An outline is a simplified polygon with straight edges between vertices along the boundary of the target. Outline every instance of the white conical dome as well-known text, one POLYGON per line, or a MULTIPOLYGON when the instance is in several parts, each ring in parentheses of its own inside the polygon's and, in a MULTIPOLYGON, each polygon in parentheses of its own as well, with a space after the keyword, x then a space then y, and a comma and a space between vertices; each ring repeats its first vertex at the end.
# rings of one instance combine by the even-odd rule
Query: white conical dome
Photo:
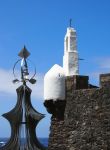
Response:
POLYGON ((64 100, 65 98, 65 76, 64 69, 60 66, 56 64, 46 73, 46 74, 44 78, 44 99, 47 100, 53 99, 54 100, 61 99, 59 100, 64 100))

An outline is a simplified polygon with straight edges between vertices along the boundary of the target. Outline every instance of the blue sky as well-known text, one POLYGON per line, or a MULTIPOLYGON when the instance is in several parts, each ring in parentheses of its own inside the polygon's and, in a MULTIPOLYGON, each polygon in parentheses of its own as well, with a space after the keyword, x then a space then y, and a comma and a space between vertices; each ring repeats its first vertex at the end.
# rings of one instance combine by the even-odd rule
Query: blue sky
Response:
MULTIPOLYGON (((14 62, 18 59, 17 55, 24 45, 25 44, 27 48, 31 53, 30 59, 33 61, 36 66, 37 72, 37 77, 38 83, 30 88, 34 89, 33 90, 32 97, 32 102, 35 108, 40 112, 46 114, 46 118, 39 123, 37 131, 37 135, 41 137, 47 137, 49 133, 50 117, 46 111, 43 105, 43 78, 45 73, 56 63, 62 66, 64 46, 64 36, 67 28, 69 24, 69 19, 72 18, 73 20, 72 26, 77 30, 77 36, 78 50, 80 58, 84 58, 86 60, 80 62, 80 74, 85 75, 90 75, 90 83, 98 84, 98 77, 100 73, 110 72, 110 0, 46 0, 1 0, 0 3, 0 116, 6 112, 10 111, 14 106, 16 102, 16 92, 15 90, 19 85, 14 86, 11 82, 13 77, 12 74, 12 70, 14 62)), ((10 127, 8 121, 0 117, 0 136, 3 137, 10 136, 10 127)))

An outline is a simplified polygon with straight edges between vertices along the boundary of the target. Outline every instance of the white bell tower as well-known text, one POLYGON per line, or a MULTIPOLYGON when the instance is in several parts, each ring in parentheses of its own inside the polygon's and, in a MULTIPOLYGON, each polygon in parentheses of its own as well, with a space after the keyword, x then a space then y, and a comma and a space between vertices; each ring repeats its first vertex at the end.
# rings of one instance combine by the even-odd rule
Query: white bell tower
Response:
POLYGON ((67 28, 67 32, 64 39, 64 51, 63 62, 63 66, 65 73, 66 76, 78 75, 79 73, 79 61, 77 49, 77 42, 76 31, 75 29, 71 27, 71 21, 70 23, 70 27, 67 28))

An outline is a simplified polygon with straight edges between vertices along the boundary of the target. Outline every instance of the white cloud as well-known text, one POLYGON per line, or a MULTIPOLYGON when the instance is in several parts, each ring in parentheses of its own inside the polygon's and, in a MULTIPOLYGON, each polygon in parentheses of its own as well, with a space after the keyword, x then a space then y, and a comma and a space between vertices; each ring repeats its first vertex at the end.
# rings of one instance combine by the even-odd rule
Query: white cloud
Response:
POLYGON ((110 57, 101 57, 103 58, 98 58, 97 61, 98 64, 101 69, 110 69, 110 57))
POLYGON ((110 57, 108 56, 104 57, 99 57, 94 59, 93 62, 94 64, 92 65, 95 65, 93 70, 92 68, 92 72, 89 72, 90 81, 93 83, 97 84, 98 85, 100 81, 100 74, 103 74, 110 73, 110 57))
POLYGON ((90 76, 93 78, 98 79, 100 74, 102 73, 99 72, 94 72, 90 73, 90 76))
MULTIPOLYGON (((0 68, 0 94, 4 94, 2 93, 12 95, 16 95, 16 88, 20 86, 20 82, 19 84, 13 84, 12 81, 14 78, 11 70, 7 70, 3 69, 0 68)), ((42 100, 43 98, 43 76, 45 75, 41 74, 37 74, 36 79, 37 77, 37 83, 34 85, 28 84, 29 86, 32 90, 32 95, 35 99, 39 100, 37 99, 42 100)))
POLYGON ((41 100, 42 99, 43 101, 43 97, 44 85, 44 75, 39 73, 38 73, 36 77, 37 79, 37 83, 35 85, 29 84, 29 86, 32 90, 32 95, 33 97, 38 99, 41 100))

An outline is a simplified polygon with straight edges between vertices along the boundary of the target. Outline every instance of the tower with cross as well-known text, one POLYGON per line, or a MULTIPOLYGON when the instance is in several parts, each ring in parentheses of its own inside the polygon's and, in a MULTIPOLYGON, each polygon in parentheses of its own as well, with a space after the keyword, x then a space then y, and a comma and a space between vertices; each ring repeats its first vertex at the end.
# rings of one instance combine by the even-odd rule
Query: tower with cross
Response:
POLYGON ((79 74, 79 61, 77 47, 77 41, 76 30, 70 26, 72 26, 72 19, 70 19, 70 25, 67 29, 67 30, 64 40, 64 50, 63 63, 63 67, 65 71, 65 74, 66 76, 77 75, 79 74))

